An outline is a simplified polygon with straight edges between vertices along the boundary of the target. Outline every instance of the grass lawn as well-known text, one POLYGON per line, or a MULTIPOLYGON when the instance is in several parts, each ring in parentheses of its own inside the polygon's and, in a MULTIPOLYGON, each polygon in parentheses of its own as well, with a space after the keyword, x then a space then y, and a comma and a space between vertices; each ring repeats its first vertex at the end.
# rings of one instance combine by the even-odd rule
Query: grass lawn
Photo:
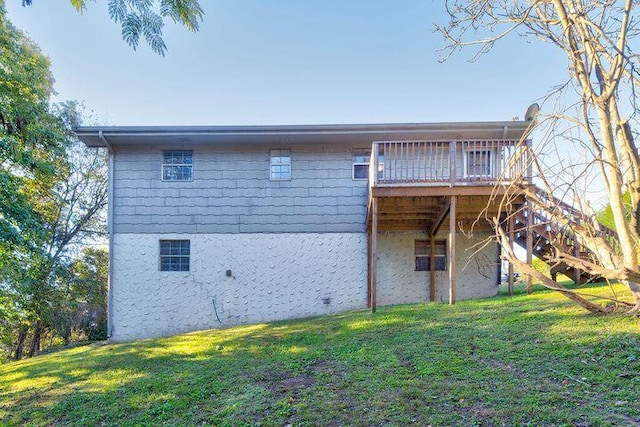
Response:
MULTIPOLYGON (((553 292, 540 292, 530 296, 520 295, 457 303, 454 307, 438 303, 380 308, 374 316, 365 311, 320 318, 238 327, 116 345, 87 345, 0 366, 0 425, 156 426, 160 425, 369 426, 385 425, 482 426, 627 426, 640 425, 640 320, 623 316, 601 317, 590 315, 553 292)), ((594 287, 593 292, 608 291, 594 287)))

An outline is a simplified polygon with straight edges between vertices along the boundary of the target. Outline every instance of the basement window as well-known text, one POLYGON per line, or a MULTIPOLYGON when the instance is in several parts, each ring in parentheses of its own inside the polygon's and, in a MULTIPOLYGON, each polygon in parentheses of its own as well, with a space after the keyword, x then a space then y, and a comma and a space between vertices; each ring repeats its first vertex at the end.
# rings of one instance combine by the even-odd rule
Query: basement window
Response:
MULTIPOLYGON (((430 271, 431 267, 431 246, 429 240, 415 240, 415 271, 430 271)), ((435 267, 435 271, 446 271, 447 261, 447 240, 436 240, 435 243, 435 255, 434 253, 435 267)))
POLYGON ((286 181, 291 180, 291 155, 289 149, 272 149, 270 152, 270 181, 286 181))
POLYGON ((160 271, 190 271, 190 240, 160 240, 160 271))
POLYGON ((162 181, 192 181, 193 175, 193 154, 192 150, 168 150, 163 152, 162 177, 162 181))

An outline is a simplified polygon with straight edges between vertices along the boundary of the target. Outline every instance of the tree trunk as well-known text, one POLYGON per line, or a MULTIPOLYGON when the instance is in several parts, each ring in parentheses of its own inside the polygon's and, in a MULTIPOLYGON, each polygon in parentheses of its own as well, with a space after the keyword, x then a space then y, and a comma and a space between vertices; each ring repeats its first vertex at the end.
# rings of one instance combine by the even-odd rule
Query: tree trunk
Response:
POLYGON ((22 327, 19 331, 18 339, 15 348, 13 356, 14 361, 15 360, 19 360, 21 359, 23 355, 24 345, 27 335, 28 329, 22 327))
POLYGON ((30 345, 29 351, 26 357, 32 357, 40 351, 40 346, 41 336, 44 329, 38 321, 34 330, 32 339, 30 345))
POLYGON ((629 282, 628 285, 634 298, 634 306, 630 311, 630 313, 636 313, 636 315, 640 313, 640 284, 635 282, 629 282))

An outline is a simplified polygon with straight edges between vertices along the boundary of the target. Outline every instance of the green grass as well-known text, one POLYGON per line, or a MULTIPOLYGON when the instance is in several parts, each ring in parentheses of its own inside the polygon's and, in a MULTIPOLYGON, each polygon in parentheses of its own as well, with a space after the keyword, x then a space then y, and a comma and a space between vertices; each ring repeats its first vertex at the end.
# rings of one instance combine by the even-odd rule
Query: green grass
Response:
MULTIPOLYGON (((79 347, 0 366, 0 425, 156 426, 160 425, 369 426, 381 425, 486 426, 582 426, 637 425, 640 421, 640 320, 623 316, 601 317, 590 315, 553 292, 540 292, 528 297, 524 295, 463 302, 451 306, 435 303, 381 308, 374 316, 362 310, 335 316, 248 326, 117 345, 97 344, 79 347)), ((592 288, 592 292, 605 292, 606 288, 592 288)))

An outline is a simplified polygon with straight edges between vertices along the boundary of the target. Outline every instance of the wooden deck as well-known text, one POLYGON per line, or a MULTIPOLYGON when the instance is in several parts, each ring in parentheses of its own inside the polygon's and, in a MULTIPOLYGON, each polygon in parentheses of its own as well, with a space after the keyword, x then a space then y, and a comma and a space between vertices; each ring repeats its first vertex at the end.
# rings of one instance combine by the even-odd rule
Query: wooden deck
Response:
MULTIPOLYGON (((491 224, 487 220, 498 214, 500 197, 514 183, 531 185, 530 154, 530 141, 504 140, 467 140, 462 141, 385 141, 373 143, 369 168, 369 201, 367 218, 369 269, 369 304, 373 312, 376 308, 377 236, 379 232, 394 231, 422 231, 428 233, 431 244, 431 254, 435 253, 435 236, 441 230, 448 230, 448 245, 449 303, 454 304, 456 299, 455 254, 457 228, 490 230, 491 224)), ((435 299, 435 263, 432 258, 430 276, 430 300, 435 299)), ((524 205, 525 199, 514 200, 512 208, 517 209, 524 205)), ((514 232, 514 222, 509 220, 509 231, 514 232)))

